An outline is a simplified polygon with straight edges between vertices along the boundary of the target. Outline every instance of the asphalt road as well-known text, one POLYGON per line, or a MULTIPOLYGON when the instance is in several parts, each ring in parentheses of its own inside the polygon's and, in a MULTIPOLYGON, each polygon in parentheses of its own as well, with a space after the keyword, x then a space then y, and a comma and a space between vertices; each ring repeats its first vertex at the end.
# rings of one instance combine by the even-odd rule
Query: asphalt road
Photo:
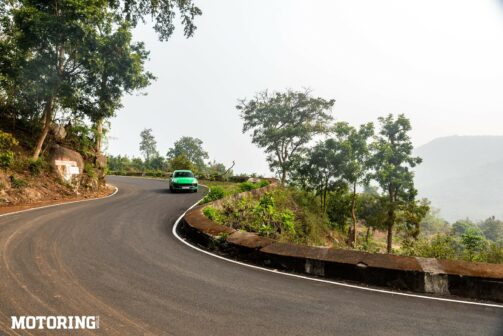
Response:
POLYGON ((503 309, 427 300, 365 291, 283 276, 225 262, 189 248, 173 237, 171 230, 176 218, 202 194, 170 194, 164 181, 116 177, 108 180, 120 188, 116 196, 106 199, 39 210, 0 218, 0 334, 16 334, 10 330, 11 315, 83 315, 100 316, 100 329, 78 334, 127 335, 373 335, 503 335, 503 309))

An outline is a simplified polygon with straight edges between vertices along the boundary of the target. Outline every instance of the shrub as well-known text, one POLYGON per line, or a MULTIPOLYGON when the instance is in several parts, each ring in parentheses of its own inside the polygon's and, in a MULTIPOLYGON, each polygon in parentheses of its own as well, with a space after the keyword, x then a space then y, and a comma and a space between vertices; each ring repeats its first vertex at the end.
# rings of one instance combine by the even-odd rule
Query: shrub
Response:
POLYGON ((239 186, 239 190, 242 192, 250 191, 255 189, 267 186, 270 183, 266 180, 263 180, 257 183, 253 183, 248 181, 240 183, 239 186))
POLYGON ((95 178, 96 176, 95 167, 90 163, 86 162, 84 166, 84 172, 91 178, 95 178))
POLYGON ((239 184, 239 190, 242 192, 244 192, 252 190, 257 188, 255 184, 247 181, 239 184))
POLYGON ((203 209, 203 214, 209 219, 217 222, 220 216, 217 209, 213 207, 209 206, 203 209))
POLYGON ((39 176, 42 171, 43 171, 45 166, 45 162, 41 159, 40 158, 37 160, 31 160, 28 165, 28 169, 30 172, 32 176, 39 176))
POLYGON ((14 160, 14 152, 10 149, 14 146, 18 144, 18 142, 10 133, 4 132, 0 130, 0 167, 5 168, 10 167, 14 160))
POLYGON ((206 203, 214 201, 221 199, 225 196, 225 193, 223 188, 218 186, 215 186, 211 188, 209 192, 204 198, 202 202, 202 203, 206 203))
POLYGON ((1 152, 0 155, 0 167, 5 168, 9 168, 13 162, 14 160, 14 154, 12 151, 8 150, 7 151, 1 152))
POLYGON ((14 188, 19 188, 26 187, 27 185, 26 181, 25 181, 20 178, 16 178, 15 176, 11 176, 10 178, 11 182, 11 186, 14 188))
POLYGON ((236 175, 238 176, 233 176, 229 177, 229 181, 231 182, 238 183, 246 182, 249 178, 249 176, 245 175, 236 175))

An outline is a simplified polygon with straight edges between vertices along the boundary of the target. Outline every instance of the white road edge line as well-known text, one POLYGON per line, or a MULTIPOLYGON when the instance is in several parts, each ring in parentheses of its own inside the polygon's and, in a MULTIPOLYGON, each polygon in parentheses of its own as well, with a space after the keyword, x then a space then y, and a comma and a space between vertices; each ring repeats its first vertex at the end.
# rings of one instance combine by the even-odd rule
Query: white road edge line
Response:
POLYGON ((3 214, 0 214, 0 218, 18 214, 26 212, 34 211, 48 208, 66 205, 71 204, 86 202, 100 200, 109 198, 115 196, 118 192, 119 191, 118 187, 110 185, 111 186, 115 188, 114 192, 111 194, 104 197, 99 197, 88 199, 79 200, 75 201, 65 202, 49 205, 31 208, 3 214))
MULTIPOLYGON (((181 242, 191 248, 205 254, 225 261, 254 269, 276 274, 280 274, 285 276, 334 285, 373 292, 395 295, 421 299, 439 301, 453 303, 472 305, 496 308, 503 308, 503 305, 483 303, 459 300, 426 296, 422 295, 398 292, 353 285, 341 282, 326 280, 299 275, 276 270, 266 268, 249 264, 226 258, 197 247, 191 244, 178 235, 177 230, 179 224, 187 212, 197 206, 202 200, 201 199, 186 210, 176 221, 173 226, 172 231, 173 235, 181 242)), ((207 186, 201 185, 205 187, 209 189, 207 186)))

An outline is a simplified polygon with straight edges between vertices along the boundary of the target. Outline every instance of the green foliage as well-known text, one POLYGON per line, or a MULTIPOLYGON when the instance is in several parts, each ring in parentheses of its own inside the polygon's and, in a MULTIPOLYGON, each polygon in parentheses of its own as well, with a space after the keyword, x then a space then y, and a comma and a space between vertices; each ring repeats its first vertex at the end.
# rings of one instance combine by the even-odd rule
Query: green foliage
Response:
MULTIPOLYGON (((181 156, 185 157, 192 163, 199 173, 203 173, 206 169, 206 165, 204 161, 209 157, 207 152, 202 148, 203 141, 197 138, 190 137, 185 135, 175 142, 173 147, 168 150, 167 155, 168 160, 171 160, 177 157, 181 156)), ((225 173, 225 166, 224 171, 225 173)))
POLYGON ((239 190, 240 192, 244 192, 249 191, 267 186, 270 183, 266 180, 263 180, 256 183, 250 182, 249 181, 243 182, 239 184, 239 190))
POLYGON ((144 129, 140 134, 141 141, 140 142, 140 150, 143 154, 145 158, 147 165, 150 161, 152 159, 159 156, 159 154, 156 148, 157 143, 153 134, 152 133, 152 129, 144 129))
POLYGON ((208 218, 213 221, 218 222, 220 217, 220 215, 217 209, 213 207, 209 206, 203 209, 203 214, 208 218))
POLYGON ((190 170, 194 171, 195 169, 194 165, 192 163, 186 156, 182 155, 172 158, 169 162, 169 167, 170 171, 181 170, 190 170))
POLYGON ((12 164, 14 160, 14 153, 11 151, 2 151, 4 152, 0 152, 0 167, 3 168, 9 168, 12 164))
POLYGON ((22 188, 27 186, 27 182, 24 180, 20 178, 16 178, 15 176, 12 176, 10 177, 11 185, 13 188, 22 188))
POLYGON ((503 243, 503 221, 499 220, 498 220, 493 216, 480 223, 479 227, 482 232, 487 239, 492 241, 495 242, 503 243))
POLYGON ((465 219, 463 220, 459 220, 452 224, 452 226, 451 230, 453 234, 460 236, 464 234, 467 231, 472 229, 476 231, 477 227, 475 223, 469 219, 465 219))
POLYGON ((396 118, 391 114, 386 117, 379 118, 381 126, 379 134, 371 146, 373 154, 369 162, 374 172, 368 177, 376 181, 382 190, 387 195, 388 201, 388 216, 386 221, 388 229, 388 237, 387 248, 389 254, 392 248, 392 238, 393 230, 396 220, 396 211, 414 201, 417 194, 414 184, 414 175, 411 169, 421 163, 421 159, 412 155, 413 146, 409 134, 412 128, 409 120, 404 115, 400 115, 396 118))
POLYGON ((481 261, 479 255, 485 248, 487 242, 481 234, 479 230, 472 228, 468 228, 461 236, 461 241, 464 248, 464 258, 469 261, 481 261))
POLYGON ((351 195, 348 188, 347 184, 339 184, 332 193, 329 194, 327 208, 327 214, 332 228, 337 228, 345 233, 349 222, 351 217, 351 195))
POLYGON ((0 168, 9 168, 14 160, 14 152, 11 150, 13 146, 19 145, 17 139, 9 133, 0 130, 0 168))
POLYGON ((312 97, 309 90, 302 92, 287 90, 289 91, 269 93, 267 90, 257 94, 250 102, 245 99, 241 100, 236 108, 240 111, 243 122, 243 132, 252 131, 252 142, 262 148, 268 154, 267 159, 271 168, 281 174, 281 181, 285 182, 288 174, 301 153, 305 151, 307 145, 314 136, 328 131, 329 123, 332 119, 330 111, 335 101, 312 97))
POLYGON ((207 195, 203 198, 202 203, 207 203, 215 201, 221 199, 225 196, 225 193, 222 187, 216 186, 214 186, 210 188, 210 190, 207 195))
POLYGON ((229 177, 229 181, 231 182, 238 183, 246 182, 250 177, 251 176, 245 175, 237 175, 229 177))
POLYGON ((89 162, 85 162, 84 168, 84 172, 92 179, 96 177, 97 176, 96 173, 95 167, 90 163, 89 162))
POLYGON ((37 160, 30 160, 29 164, 28 165, 28 169, 31 175, 34 176, 39 176, 43 170, 45 170, 47 165, 46 162, 40 158, 37 160))

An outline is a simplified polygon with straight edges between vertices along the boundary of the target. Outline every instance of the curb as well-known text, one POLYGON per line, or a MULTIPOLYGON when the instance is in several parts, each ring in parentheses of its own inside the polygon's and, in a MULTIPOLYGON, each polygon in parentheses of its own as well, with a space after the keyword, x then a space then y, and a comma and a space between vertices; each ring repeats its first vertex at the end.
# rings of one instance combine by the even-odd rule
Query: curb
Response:
MULTIPOLYGON (((194 244, 234 259, 262 267, 338 281, 343 281, 418 293, 433 294, 443 296, 453 295, 473 299, 503 302, 503 265, 408 257, 383 254, 375 254, 357 251, 305 246, 287 243, 281 243, 269 238, 261 237, 253 233, 238 231, 211 221, 203 215, 202 210, 209 205, 219 207, 225 200, 219 200, 200 206, 196 204, 180 217, 179 232, 194 244)), ((274 183, 266 187, 235 195, 231 198, 252 197, 256 198, 278 185, 274 183)))

